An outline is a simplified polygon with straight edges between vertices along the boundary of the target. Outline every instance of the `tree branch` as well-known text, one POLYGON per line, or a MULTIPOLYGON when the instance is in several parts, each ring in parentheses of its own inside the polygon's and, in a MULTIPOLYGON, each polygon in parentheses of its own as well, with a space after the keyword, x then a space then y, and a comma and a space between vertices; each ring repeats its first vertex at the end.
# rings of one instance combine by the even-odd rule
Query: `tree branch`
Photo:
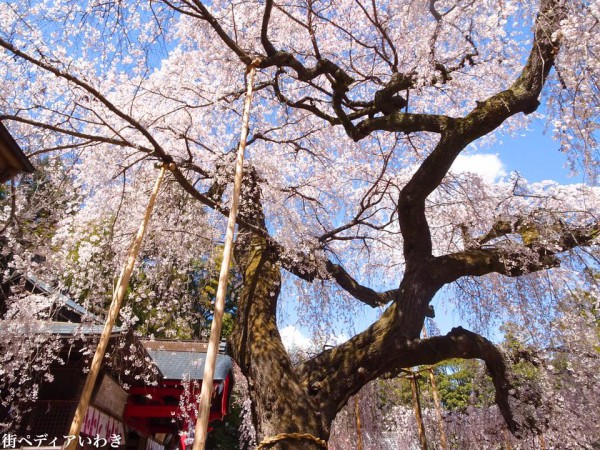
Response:
POLYGON ((201 14, 203 19, 211 26, 222 40, 240 59, 244 64, 249 65, 253 62, 253 58, 236 43, 221 26, 213 15, 208 10, 200 0, 192 0, 195 6, 197 7, 201 14))
POLYGON ((110 138, 102 136, 79 132, 37 121, 14 115, 0 115, 0 121, 7 120, 23 123, 74 137, 88 140, 90 142, 101 142, 123 147, 127 147, 136 148, 142 152, 153 153, 153 150, 149 148, 141 146, 137 146, 130 142, 122 139, 110 138))
POLYGON ((166 153, 148 130, 135 119, 122 111, 91 85, 70 73, 55 67, 39 59, 37 59, 18 49, 11 44, 0 37, 0 46, 4 48, 16 56, 29 62, 38 67, 70 82, 83 89, 97 99, 111 112, 131 125, 142 134, 153 147, 155 154, 168 162, 173 161, 166 153))
POLYGON ((374 307, 384 306, 395 299, 398 289, 389 290, 384 292, 378 292, 357 282, 344 268, 328 259, 324 261, 318 261, 315 258, 304 253, 298 253, 291 255, 278 243, 271 239, 270 244, 282 265, 284 269, 301 279, 310 282, 317 280, 322 280, 333 279, 343 289, 356 299, 369 306, 374 307))
POLYGON ((428 224, 425 215, 425 200, 440 184, 458 155, 468 144, 494 130, 510 117, 521 112, 527 114, 533 112, 539 104, 538 100, 541 90, 554 63, 558 48, 558 43, 553 41, 552 37, 565 13, 557 0, 542 0, 536 22, 534 40, 527 62, 521 74, 510 88, 495 95, 480 103, 466 117, 447 122, 439 142, 402 190, 398 207, 401 229, 405 244, 404 252, 408 267, 423 261, 431 256, 431 239, 428 224))
MULTIPOLYGON (((358 141, 366 137, 375 131, 384 131, 408 133, 423 131, 437 133, 443 133, 455 120, 447 116, 440 115, 420 114, 393 112, 388 115, 366 119, 356 125, 354 130, 351 135, 354 141, 358 141)), ((380 103, 379 108, 383 107, 380 103)))
POLYGON ((463 251, 435 258, 431 263, 436 269, 433 273, 438 282, 446 284, 466 276, 481 276, 493 273, 497 273, 512 277, 539 271, 558 266, 560 262, 556 255, 580 246, 591 245, 600 235, 600 224, 594 223, 590 225, 578 227, 569 227, 560 220, 550 225, 546 224, 538 225, 518 220, 512 224, 502 221, 478 241, 484 243, 492 237, 514 233, 520 234, 522 243, 518 244, 514 242, 504 248, 500 246, 490 247, 469 248, 463 251))
POLYGON ((326 268, 329 275, 335 280, 337 284, 355 298, 372 307, 384 306, 386 304, 394 300, 398 293, 398 289, 389 290, 381 293, 360 284, 353 278, 348 273, 342 266, 335 264, 328 260, 326 263, 326 268))
POLYGON ((273 5, 273 0, 266 0, 265 7, 261 29, 261 42, 268 56, 272 56, 276 53, 276 49, 270 41, 268 37, 268 27, 273 5))
POLYGON ((373 342, 373 346, 365 353, 362 346, 356 348, 357 337, 333 349, 324 352, 299 366, 298 370, 302 378, 321 406, 321 412, 335 416, 352 395, 359 391, 362 386, 372 380, 389 373, 397 373, 402 369, 422 365, 431 365, 451 358, 480 359, 484 361, 493 381, 496 391, 496 401, 510 430, 517 433, 521 426, 515 419, 509 403, 511 388, 507 366, 504 356, 490 341, 474 333, 460 327, 452 329, 446 336, 437 336, 426 339, 413 339, 397 336, 393 343, 386 342, 381 336, 373 342), (355 360, 361 358, 360 366, 352 366, 347 363, 355 360))

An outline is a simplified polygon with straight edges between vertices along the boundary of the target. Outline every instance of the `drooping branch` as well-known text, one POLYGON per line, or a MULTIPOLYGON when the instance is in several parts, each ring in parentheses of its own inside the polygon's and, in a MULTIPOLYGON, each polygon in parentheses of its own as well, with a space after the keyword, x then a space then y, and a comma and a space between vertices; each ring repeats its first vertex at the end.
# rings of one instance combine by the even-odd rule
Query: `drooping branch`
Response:
POLYGON ((511 432, 518 432, 522 425, 515 420, 509 401, 511 390, 510 377, 504 355, 488 340, 477 334, 459 327, 452 329, 447 335, 432 337, 413 343, 407 353, 407 363, 401 364, 405 367, 411 367, 419 365, 432 365, 451 358, 472 359, 479 359, 484 361, 495 388, 495 400, 511 432))

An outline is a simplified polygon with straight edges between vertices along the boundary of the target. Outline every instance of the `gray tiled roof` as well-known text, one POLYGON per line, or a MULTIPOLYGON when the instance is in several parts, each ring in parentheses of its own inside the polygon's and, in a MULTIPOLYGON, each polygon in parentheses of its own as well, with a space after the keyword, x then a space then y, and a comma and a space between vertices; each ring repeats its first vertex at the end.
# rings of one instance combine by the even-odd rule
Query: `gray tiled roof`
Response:
MULTIPOLYGON (((46 324, 48 332, 53 334, 66 335, 84 334, 85 335, 100 335, 102 332, 104 327, 103 325, 62 322, 47 322, 46 324)), ((122 331, 121 327, 113 327, 112 334, 118 334, 122 331)))
MULTIPOLYGON (((103 325, 89 324, 66 322, 36 321, 27 324, 21 323, 17 325, 17 330, 24 334, 28 333, 43 334, 47 333, 64 336, 84 334, 85 335, 100 335, 103 329, 103 325)), ((0 323, 0 332, 4 331, 5 327, 14 326, 11 320, 2 320, 0 323)), ((113 327, 111 335, 116 335, 121 333, 122 331, 121 327, 113 327)))
POLYGON ((88 318, 98 323, 104 323, 103 319, 91 313, 86 309, 68 297, 60 293, 38 278, 30 274, 28 274, 24 277, 37 288, 45 293, 55 297, 58 304, 66 307, 76 312, 82 317, 88 318))
MULTIPOLYGON (((200 352, 186 351, 152 350, 147 348, 147 352, 159 368, 165 379, 177 380, 181 380, 188 376, 193 380, 202 380, 205 365, 206 353, 200 352)), ((229 356, 218 354, 215 369, 214 380, 224 380, 233 367, 232 360, 229 356)))

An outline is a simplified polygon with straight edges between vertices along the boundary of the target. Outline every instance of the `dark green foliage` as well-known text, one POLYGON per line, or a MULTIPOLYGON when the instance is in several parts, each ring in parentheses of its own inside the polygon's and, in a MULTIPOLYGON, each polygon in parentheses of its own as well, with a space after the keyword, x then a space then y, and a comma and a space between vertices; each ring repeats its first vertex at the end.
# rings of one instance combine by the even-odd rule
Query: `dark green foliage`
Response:
POLYGON ((465 409, 469 406, 486 406, 493 403, 494 395, 494 389, 490 377, 485 373, 485 369, 480 361, 474 360, 464 360, 454 359, 437 366, 435 370, 436 381, 443 407, 449 410, 461 410, 465 409))
MULTIPOLYGON (((444 409, 449 410, 463 410, 470 406, 487 406, 493 403, 494 397, 494 389, 490 377, 486 374, 484 365, 479 360, 470 360, 452 359, 433 367, 438 392, 444 409)), ((380 402, 382 406, 391 405, 402 405, 412 407, 412 393, 410 380, 403 375, 398 378, 380 381, 382 387, 378 391, 380 395, 380 402)), ((418 387, 420 394, 421 405, 425 408, 434 408, 433 395, 428 371, 426 367, 420 367, 417 376, 418 387)))
POLYGON ((210 425, 213 429, 208 435, 206 446, 206 450, 240 450, 240 427, 242 422, 240 402, 236 401, 238 394, 234 391, 232 397, 230 411, 229 415, 222 421, 211 422, 210 425))

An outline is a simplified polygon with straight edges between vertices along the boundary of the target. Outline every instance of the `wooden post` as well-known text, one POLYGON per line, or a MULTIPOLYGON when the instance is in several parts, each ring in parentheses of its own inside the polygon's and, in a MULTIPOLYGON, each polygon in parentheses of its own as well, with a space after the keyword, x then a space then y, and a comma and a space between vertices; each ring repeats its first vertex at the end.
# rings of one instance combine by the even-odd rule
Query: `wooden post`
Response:
POLYGON ((504 434, 505 444, 506 445, 505 450, 512 450, 512 447, 510 441, 509 433, 506 427, 503 430, 504 434))
MULTIPOLYGON (((440 442, 442 450, 448 450, 448 446, 447 439, 445 432, 445 428, 443 419, 441 403, 439 394, 435 380, 434 369, 430 366, 428 369, 429 375, 436 412, 436 417, 438 422, 438 426, 440 434, 440 442)), ((424 325, 422 330, 424 339, 428 337, 427 332, 425 325, 424 325)))
POLYGON ((446 437, 444 424, 442 412, 441 403, 435 380, 434 369, 429 366, 428 370, 436 412, 436 417, 438 421, 440 436, 440 442, 442 450, 448 450, 447 437, 446 437))
POLYGON ((544 435, 540 433, 538 437, 539 439, 540 446, 540 450, 546 450, 545 440, 543 436, 544 435))
POLYGON ((355 411, 356 424, 357 436, 357 450, 363 450, 362 434, 361 425, 360 415, 359 404, 358 395, 357 393, 354 397, 355 411))
POLYGON ((213 379, 221 332, 222 320, 224 311, 229 269, 233 246, 233 239, 242 180, 244 154, 248 133, 250 109, 253 91, 253 84, 256 72, 255 66, 250 65, 248 69, 247 76, 247 88, 243 111, 241 134, 237 154, 235 171, 234 188, 229 215, 222 261, 215 303, 215 307, 206 357, 200 396, 199 405, 192 450, 204 450, 206 444, 211 395, 213 388, 213 379))
POLYGON ((141 245, 144 235, 156 201, 160 185, 164 177, 167 166, 163 165, 154 186, 144 217, 128 253, 127 260, 120 274, 116 285, 106 321, 86 379, 82 393, 70 428, 69 435, 75 437, 65 446, 65 450, 73 450, 77 448, 78 439, 84 419, 88 409, 93 389, 107 348, 111 333, 117 318, 141 245))
POLYGON ((427 442, 421 409, 416 376, 415 372, 409 372, 408 376, 411 381, 412 396, 413 402, 413 406, 417 423, 418 432, 421 450, 427 450, 427 442))

